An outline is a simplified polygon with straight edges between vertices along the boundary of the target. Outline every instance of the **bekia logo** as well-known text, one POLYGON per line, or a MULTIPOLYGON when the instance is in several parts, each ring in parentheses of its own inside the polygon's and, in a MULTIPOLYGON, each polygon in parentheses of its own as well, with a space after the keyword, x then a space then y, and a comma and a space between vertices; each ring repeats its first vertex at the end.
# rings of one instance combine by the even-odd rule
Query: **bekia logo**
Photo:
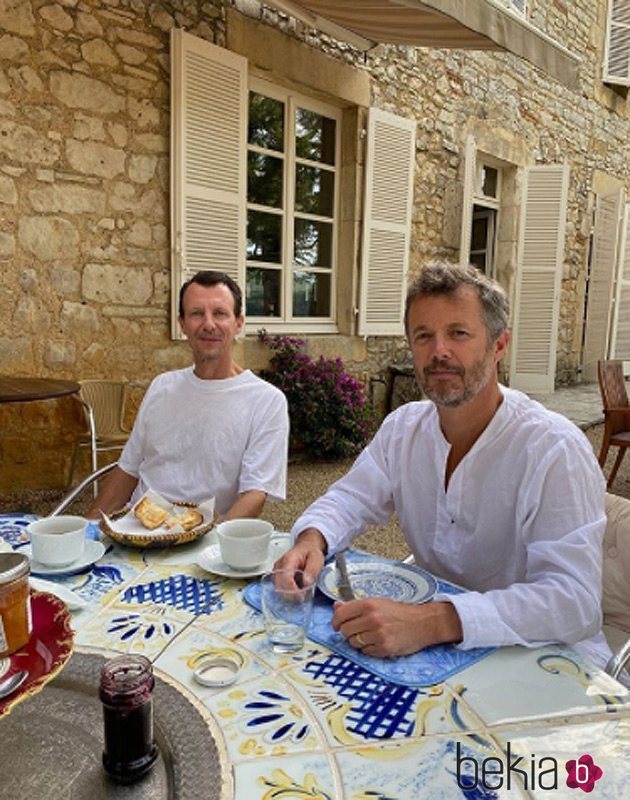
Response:
POLYGON ((566 762, 565 767, 568 774, 566 785, 571 788, 580 788, 584 791, 590 793, 593 789, 596 781, 602 777, 603 773, 602 769, 594 763, 592 757, 588 754, 584 754, 576 760, 570 760, 566 762))
MULTIPOLYGON (((497 757, 487 757, 479 761, 471 756, 463 755, 460 743, 456 744, 457 782, 460 789, 469 791, 475 789, 497 790, 504 787, 508 790, 515 786, 522 786, 526 791, 535 789, 550 790, 557 789, 559 785, 559 772, 557 759, 550 756, 538 757, 532 754, 528 760, 523 756, 516 756, 512 751, 509 740, 506 751, 507 764, 497 757)), ((592 792, 596 782, 602 777, 603 771, 593 760, 589 754, 583 754, 578 758, 567 761, 564 765, 567 773, 566 784, 569 788, 579 789, 588 793, 592 792)))

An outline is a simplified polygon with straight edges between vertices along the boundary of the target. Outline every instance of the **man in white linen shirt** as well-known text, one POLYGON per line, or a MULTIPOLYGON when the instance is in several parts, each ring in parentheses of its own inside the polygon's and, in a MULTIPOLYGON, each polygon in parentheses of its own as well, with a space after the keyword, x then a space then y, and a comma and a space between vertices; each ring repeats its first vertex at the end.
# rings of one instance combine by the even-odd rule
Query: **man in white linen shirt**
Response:
POLYGON ((497 365, 508 347, 508 303, 502 288, 475 269, 439 263, 426 267, 407 292, 405 323, 418 382, 429 400, 406 404, 389 415, 349 472, 306 510, 293 526, 294 545, 278 565, 319 574, 326 556, 348 546, 369 525, 385 523, 395 511, 416 562, 436 575, 459 584, 471 591, 453 596, 439 594, 433 602, 418 606, 375 598, 336 603, 333 624, 355 648, 379 657, 409 654, 438 643, 457 643, 463 648, 510 645, 537 646, 556 642, 572 645, 602 666, 610 655, 601 630, 601 581, 602 541, 605 525, 604 480, 587 439, 575 425, 520 393, 498 384, 497 365))
POLYGON ((161 374, 153 381, 144 397, 131 434, 117 466, 109 475, 88 514, 94 518, 121 508, 129 501, 134 502, 150 489, 173 501, 181 500, 196 502, 215 496, 217 514, 224 518, 259 517, 268 496, 278 499, 285 498, 289 424, 286 398, 280 390, 236 364, 233 358, 234 339, 243 327, 242 294, 236 282, 222 272, 200 271, 181 287, 179 298, 179 322, 192 350, 194 366, 161 374))

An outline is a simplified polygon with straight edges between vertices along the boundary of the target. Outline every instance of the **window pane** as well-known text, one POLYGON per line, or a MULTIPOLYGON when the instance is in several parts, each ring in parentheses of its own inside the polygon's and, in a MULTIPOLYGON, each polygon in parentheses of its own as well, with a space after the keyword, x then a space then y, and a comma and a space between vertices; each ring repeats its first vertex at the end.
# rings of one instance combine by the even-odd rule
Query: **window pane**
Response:
POLYGON ((295 217, 294 264, 302 266, 332 266, 332 235, 333 227, 331 223, 315 222, 295 217))
POLYGON ((498 170, 494 168, 484 165, 482 168, 481 181, 482 187, 481 185, 482 194, 488 197, 497 198, 498 170))
POLYGON ((330 317, 331 281, 330 273, 313 273, 301 271, 294 273, 293 302, 293 316, 298 317, 330 317))
POLYGON ((283 176, 283 163, 281 159, 255 152, 248 152, 248 167, 247 198, 249 202, 278 208, 282 208, 283 176))
POLYGON ((473 220, 472 225, 470 249, 474 251, 483 250, 487 249, 488 235, 488 223, 489 221, 487 217, 481 217, 473 220))
POLYGON ((296 167, 295 210, 308 213, 331 217, 333 213, 334 197, 334 174, 326 170, 298 164, 296 167))
POLYGON ((477 253, 472 253, 470 256, 470 264, 477 267, 480 271, 485 273, 486 269, 486 252, 479 252, 477 253))
POLYGON ((332 165, 335 163, 335 120, 328 118, 309 110, 297 108, 296 113, 296 152, 299 157, 332 165))
POLYGON ((249 100, 248 142, 263 148, 282 152, 284 148, 284 104, 280 101, 250 91, 249 100))
POLYGON ((248 267, 246 273, 246 314, 252 316, 280 316, 280 270, 248 267))
POLYGON ((249 210, 247 217, 247 259, 277 263, 281 263, 282 237, 282 217, 279 215, 249 210))

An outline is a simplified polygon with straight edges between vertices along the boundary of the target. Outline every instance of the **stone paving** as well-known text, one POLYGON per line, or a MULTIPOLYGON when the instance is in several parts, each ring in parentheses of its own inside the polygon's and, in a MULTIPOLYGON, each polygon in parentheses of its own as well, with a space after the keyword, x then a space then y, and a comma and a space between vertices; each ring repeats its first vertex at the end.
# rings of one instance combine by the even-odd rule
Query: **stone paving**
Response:
POLYGON ((593 382, 577 384, 573 386, 557 388, 553 394, 529 394, 532 398, 538 401, 548 409, 565 415, 584 431, 603 422, 602 402, 598 384, 593 382))

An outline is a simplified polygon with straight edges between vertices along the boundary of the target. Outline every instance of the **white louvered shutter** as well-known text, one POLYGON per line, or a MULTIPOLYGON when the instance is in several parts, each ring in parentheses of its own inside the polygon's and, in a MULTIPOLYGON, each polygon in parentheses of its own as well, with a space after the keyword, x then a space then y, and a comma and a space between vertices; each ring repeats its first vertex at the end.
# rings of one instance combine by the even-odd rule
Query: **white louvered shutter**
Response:
POLYGON ((608 21, 605 52, 603 81, 613 84, 630 85, 630 0, 609 0, 608 13, 608 21))
POLYGON ((470 257, 470 250, 473 210, 473 198, 475 190, 476 168, 476 145, 473 137, 469 135, 466 140, 464 166, 464 176, 462 210, 461 234, 460 245, 460 264, 464 266, 468 265, 470 257))
POLYGON ((606 358, 610 326, 614 278, 618 255, 618 237, 620 221, 623 210, 623 189, 617 189, 612 192, 598 195, 596 202, 590 272, 588 288, 584 345, 582 356, 582 377, 588 381, 597 381, 597 361, 606 358))
POLYGON ((619 247, 619 255, 617 277, 617 287, 611 338, 610 358, 630 361, 630 204, 625 204, 619 247))
POLYGON ((526 170, 520 228, 512 349, 510 369, 510 386, 528 392, 554 392, 561 275, 564 241, 569 171, 566 165, 530 167, 526 170))
POLYGON ((171 37, 171 146, 172 280, 173 336, 179 337, 177 322, 177 294, 182 283, 200 269, 214 269, 226 272, 244 288, 245 264, 247 90, 247 60, 179 29, 173 29, 171 37))
POLYGON ((359 335, 399 335, 403 333, 403 310, 408 269, 415 155, 415 122, 371 107, 368 116, 368 131, 361 268, 361 287, 359 321, 359 335))

